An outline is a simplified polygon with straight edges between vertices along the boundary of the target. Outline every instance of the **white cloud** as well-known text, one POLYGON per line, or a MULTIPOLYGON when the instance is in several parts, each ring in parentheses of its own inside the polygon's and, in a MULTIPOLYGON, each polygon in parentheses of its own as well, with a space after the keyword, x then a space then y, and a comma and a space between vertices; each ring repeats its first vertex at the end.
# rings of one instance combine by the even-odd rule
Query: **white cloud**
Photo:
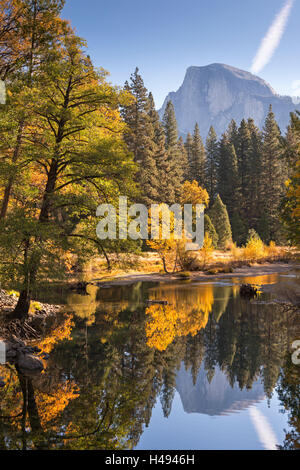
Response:
POLYGON ((266 450, 277 450, 277 445, 278 443, 277 438, 268 420, 259 409, 253 406, 249 408, 249 412, 251 420, 254 426, 258 436, 258 438, 262 446, 266 450))
POLYGON ((287 0, 282 8, 275 18, 267 33, 262 40, 259 48, 253 60, 251 68, 251 72, 256 74, 260 72, 271 59, 275 51, 278 46, 283 35, 295 0, 287 0))

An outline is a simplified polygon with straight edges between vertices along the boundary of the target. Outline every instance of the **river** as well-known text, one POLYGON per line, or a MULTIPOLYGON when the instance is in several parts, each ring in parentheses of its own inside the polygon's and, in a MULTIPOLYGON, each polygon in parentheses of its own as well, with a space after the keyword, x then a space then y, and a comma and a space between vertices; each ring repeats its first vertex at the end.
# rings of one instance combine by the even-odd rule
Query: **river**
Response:
POLYGON ((125 286, 96 287, 88 285, 88 296, 59 290, 43 290, 39 295, 41 301, 62 303, 64 308, 55 325, 46 326, 43 338, 36 344, 43 350, 45 371, 39 376, 20 376, 12 366, 0 365, 0 375, 5 383, 0 390, 0 449, 290 449, 299 448, 300 430, 300 366, 292 363, 293 342, 300 339, 300 315, 277 302, 276 289, 269 291, 262 286, 287 288, 292 283, 300 283, 299 273, 284 274, 243 278, 235 277, 204 282, 181 281, 167 284, 138 282, 125 286), (255 283, 261 292, 257 298, 250 300, 242 298, 239 293, 240 283, 255 283), (156 304, 157 300, 164 300, 168 305, 156 304))

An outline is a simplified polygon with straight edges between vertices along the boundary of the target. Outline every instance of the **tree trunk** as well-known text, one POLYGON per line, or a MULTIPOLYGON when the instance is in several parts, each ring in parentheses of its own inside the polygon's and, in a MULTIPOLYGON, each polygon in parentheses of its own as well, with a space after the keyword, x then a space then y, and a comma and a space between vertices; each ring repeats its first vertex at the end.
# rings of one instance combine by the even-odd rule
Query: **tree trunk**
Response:
POLYGON ((167 268, 166 261, 165 257, 163 255, 162 259, 163 263, 163 267, 166 274, 170 274, 170 273, 167 268))
POLYGON ((25 319, 28 315, 29 310, 30 306, 30 302, 31 298, 30 294, 28 290, 25 289, 20 292, 20 295, 16 306, 10 318, 17 319, 21 319, 19 320, 25 319))
MULTIPOLYGON (((13 184, 14 180, 14 176, 10 176, 4 191, 4 194, 1 207, 0 215, 0 219, 4 219, 6 216, 10 197, 13 184)), ((21 147, 23 133, 24 123, 22 120, 19 125, 18 134, 16 145, 12 159, 12 163, 16 163, 17 159, 18 160, 21 147)))
POLYGON ((48 175, 48 177, 44 194, 39 218, 40 222, 48 222, 49 218, 49 214, 51 203, 51 198, 55 189, 56 181, 57 177, 58 163, 56 159, 53 159, 51 163, 48 175))
MULTIPOLYGON (((41 422, 35 398, 34 390, 31 378, 23 376, 17 368, 18 377, 22 392, 23 398, 23 424, 26 424, 26 418, 28 413, 29 421, 32 433, 32 435, 29 434, 29 438, 34 442, 35 446, 38 450, 44 450, 49 447, 41 422)), ((24 440, 25 448, 22 450, 26 450, 26 430, 25 425, 23 430, 24 436, 24 440)))

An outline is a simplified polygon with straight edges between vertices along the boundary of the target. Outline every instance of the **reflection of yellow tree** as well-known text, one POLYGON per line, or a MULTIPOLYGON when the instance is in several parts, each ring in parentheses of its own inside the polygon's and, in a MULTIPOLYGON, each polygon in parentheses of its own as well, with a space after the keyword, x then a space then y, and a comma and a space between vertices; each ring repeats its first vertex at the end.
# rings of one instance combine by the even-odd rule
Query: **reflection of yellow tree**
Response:
POLYGON ((48 393, 37 390, 36 395, 36 402, 40 418, 41 425, 45 425, 53 420, 58 417, 63 410, 64 410, 71 400, 73 400, 79 396, 79 390, 73 381, 67 381, 65 382, 56 384, 55 388, 48 393))
POLYGON ((83 319, 87 319, 87 325, 92 325, 95 320, 95 313, 98 305, 97 296, 98 287, 90 284, 87 287, 87 295, 82 295, 74 293, 71 293, 68 297, 67 301, 68 305, 72 310, 75 314, 77 316, 83 319))
POLYGON ((274 284, 278 282, 278 274, 270 274, 266 275, 257 276, 245 277, 242 281, 246 284, 252 284, 258 286, 265 285, 274 284))
MULTIPOLYGON (((5 410, 5 414, 10 423, 10 431, 14 434, 20 435, 21 432, 28 437, 28 447, 32 446, 30 435, 38 447, 46 438, 44 434, 46 425, 51 425, 54 432, 58 430, 55 422, 70 402, 78 397, 78 388, 73 380, 67 380, 61 376, 59 369, 53 368, 50 361, 44 361, 45 370, 41 375, 30 377, 23 376, 13 367, 8 365, 0 366, 0 374, 4 379, 5 385, 0 391, 0 402, 5 410)), ((72 319, 73 315, 65 315, 60 319, 56 319, 55 324, 44 338, 36 344, 44 353, 50 353, 58 342, 67 339, 71 339, 71 333, 73 325, 72 319)), ((0 405, 0 433, 2 424, 1 420, 2 414, 0 405)))
POLYGON ((67 315, 62 323, 50 332, 52 333, 48 335, 39 342, 37 344, 40 349, 45 353, 50 353, 56 344, 61 341, 66 339, 71 340, 71 332, 74 325, 72 320, 73 316, 71 315, 67 315))
POLYGON ((155 290, 153 293, 156 298, 158 293, 163 294, 163 298, 168 300, 168 305, 153 304, 146 309, 146 313, 149 317, 146 326, 147 343, 149 347, 154 347, 161 351, 165 350, 174 339, 179 336, 195 335, 207 325, 209 315, 212 309, 214 299, 212 286, 208 285, 203 288, 189 291, 192 298, 186 296, 185 290, 168 288, 155 290))

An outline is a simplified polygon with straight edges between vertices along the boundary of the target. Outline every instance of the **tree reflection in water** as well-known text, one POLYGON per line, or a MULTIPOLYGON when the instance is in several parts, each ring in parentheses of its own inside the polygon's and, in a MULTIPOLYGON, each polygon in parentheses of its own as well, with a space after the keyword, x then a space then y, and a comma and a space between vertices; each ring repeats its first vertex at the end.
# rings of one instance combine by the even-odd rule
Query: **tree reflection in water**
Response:
POLYGON ((239 298, 237 286, 212 284, 196 285, 162 285, 155 287, 140 283, 133 286, 95 290, 80 300, 70 296, 68 310, 72 312, 38 344, 44 352, 51 353, 45 364, 45 370, 39 377, 24 377, 10 365, 0 366, 0 373, 6 384, 0 391, 0 449, 130 449, 136 446, 145 427, 149 425, 153 407, 159 397, 166 418, 170 414, 176 383, 176 376, 182 364, 189 370, 195 385, 201 366, 205 368, 208 384, 212 381, 217 367, 224 373, 230 386, 238 385, 241 390, 250 389, 257 380, 261 378, 266 396, 271 397, 275 387, 284 409, 288 414, 290 428, 282 447, 290 449, 299 447, 299 371, 289 360, 290 345, 300 334, 299 314, 284 311, 281 305, 245 301, 239 298), (145 306, 146 298, 168 300, 168 306, 157 305, 145 306))

